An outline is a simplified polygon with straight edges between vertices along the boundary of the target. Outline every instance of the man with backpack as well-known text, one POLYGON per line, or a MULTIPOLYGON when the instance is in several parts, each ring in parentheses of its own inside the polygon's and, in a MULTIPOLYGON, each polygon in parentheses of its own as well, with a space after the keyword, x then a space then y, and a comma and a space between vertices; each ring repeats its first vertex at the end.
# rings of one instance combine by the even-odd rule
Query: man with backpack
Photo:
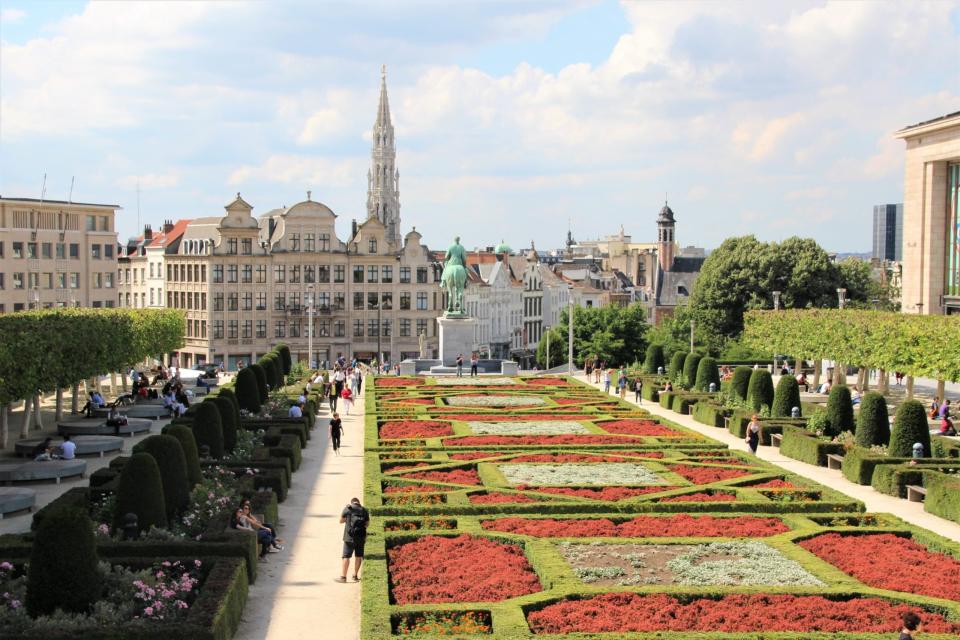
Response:
POLYGON ((362 564, 364 553, 364 547, 370 518, 368 510, 362 506, 358 498, 354 497, 341 513, 340 522, 345 525, 343 534, 342 573, 340 577, 336 578, 336 582, 347 583, 347 574, 351 556, 355 556, 353 582, 360 581, 359 572, 362 564))

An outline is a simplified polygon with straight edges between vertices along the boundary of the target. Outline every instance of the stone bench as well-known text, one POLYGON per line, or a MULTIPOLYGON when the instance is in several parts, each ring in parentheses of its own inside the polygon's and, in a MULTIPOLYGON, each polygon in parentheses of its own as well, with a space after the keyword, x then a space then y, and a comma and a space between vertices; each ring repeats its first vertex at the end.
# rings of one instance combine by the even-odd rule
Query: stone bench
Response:
MULTIPOLYGON (((106 419, 109 415, 111 408, 109 407, 99 407, 93 409, 91 417, 95 418, 106 419)), ((130 408, 130 406, 125 406, 121 405, 116 407, 118 413, 125 416, 130 408)))
MULTIPOLYGON (((98 454, 102 458, 105 452, 122 451, 123 443, 122 438, 111 436, 93 436, 78 436, 72 440, 76 446, 75 452, 77 456, 98 454)), ((37 438, 18 440, 15 444, 15 453, 19 456, 32 456, 36 446, 42 443, 45 439, 37 438)), ((62 440, 53 440, 51 443, 55 450, 62 444, 62 440)))
POLYGON ((843 456, 836 454, 826 454, 826 460, 828 469, 836 469, 838 470, 842 469, 843 461, 843 456))
POLYGON ((35 504, 35 491, 31 489, 22 487, 0 487, 0 520, 9 514, 25 510, 31 512, 35 504))
MULTIPOLYGON (((105 420, 91 419, 68 421, 57 423, 59 435, 84 436, 103 435, 114 436, 117 431, 116 427, 107 425, 105 420)), ((137 433, 149 432, 153 421, 148 419, 128 418, 128 424, 119 426, 119 435, 131 436, 137 433)))
POLYGON ((125 415, 129 418, 146 419, 163 419, 172 417, 171 411, 163 405, 162 401, 157 401, 141 402, 139 401, 126 409, 125 415))
POLYGON ((783 438, 782 434, 776 433, 770 433, 770 440, 771 446, 779 448, 781 446, 782 438, 783 438))
POLYGON ((907 485, 906 489, 907 491, 907 500, 913 502, 923 502, 927 493, 926 488, 916 485, 907 485))
POLYGON ((20 482, 47 480, 55 480, 58 485, 63 477, 84 476, 87 464, 84 460, 69 460, 31 461, 27 462, 21 461, 6 461, 0 462, 0 481, 9 484, 20 482))

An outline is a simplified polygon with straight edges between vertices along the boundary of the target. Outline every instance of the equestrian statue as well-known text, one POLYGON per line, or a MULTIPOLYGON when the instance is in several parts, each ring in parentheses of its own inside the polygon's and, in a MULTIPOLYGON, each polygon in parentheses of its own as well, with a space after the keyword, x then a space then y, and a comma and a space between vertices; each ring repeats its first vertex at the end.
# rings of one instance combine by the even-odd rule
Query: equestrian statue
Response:
POLYGON ((444 266, 441 277, 440 287, 446 290, 448 302, 444 317, 466 317, 463 301, 463 294, 467 278, 466 263, 466 251, 460 243, 460 238, 456 237, 453 244, 448 248, 444 260, 444 266))

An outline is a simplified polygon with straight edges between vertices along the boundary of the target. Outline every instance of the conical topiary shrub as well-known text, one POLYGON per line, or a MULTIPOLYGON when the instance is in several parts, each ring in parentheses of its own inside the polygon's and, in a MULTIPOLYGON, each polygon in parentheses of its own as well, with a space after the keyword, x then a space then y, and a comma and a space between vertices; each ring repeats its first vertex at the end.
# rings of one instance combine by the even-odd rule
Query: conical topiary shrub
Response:
POLYGON ((223 458, 224 452, 224 441, 221 414, 219 408, 216 403, 206 400, 197 405, 196 414, 193 425, 193 431, 196 442, 199 449, 206 445, 210 451, 210 456, 215 459, 223 458))
POLYGON ((827 414, 829 425, 824 435, 836 436, 845 431, 853 431, 855 427, 852 402, 850 391, 846 385, 834 385, 830 391, 827 404, 827 414))
POLYGON ((744 365, 736 367, 731 382, 730 390, 734 397, 742 401, 746 401, 748 396, 748 389, 751 376, 753 370, 749 367, 744 365))
POLYGON ((684 360, 683 371, 683 383, 686 388, 693 389, 696 384, 697 369, 702 358, 701 354, 694 352, 692 352, 687 354, 684 360))
POLYGON ((235 413, 235 408, 233 403, 227 398, 218 396, 210 396, 206 401, 214 402, 217 406, 220 413, 222 433, 223 435, 223 448, 225 453, 231 453, 235 447, 237 442, 237 430, 239 426, 235 413))
POLYGON ((240 408, 236 395, 232 389, 228 387, 222 387, 224 388, 219 388, 216 395, 219 397, 226 398, 234 405, 234 413, 237 424, 239 424, 240 418, 239 410, 240 408))
POLYGON ((190 488, 187 472, 187 466, 184 452, 179 440, 169 435, 158 434, 149 436, 136 445, 133 449, 134 453, 145 452, 154 457, 159 468, 164 495, 166 516, 168 521, 172 520, 188 505, 190 488))
POLYGON ((270 390, 276 390, 282 386, 282 376, 280 366, 275 354, 271 352, 258 359, 257 364, 263 368, 270 390))
POLYGON ((675 379, 681 374, 682 374, 684 362, 686 357, 686 352, 678 351, 672 354, 669 368, 667 372, 671 379, 675 379))
POLYGON ((167 523, 164 492, 159 468, 153 456, 144 452, 133 454, 123 467, 118 480, 114 518, 114 528, 121 527, 125 514, 132 513, 137 514, 140 531, 149 530, 151 526, 166 528, 167 523))
POLYGON ((763 406, 771 407, 773 401, 774 389, 770 372, 765 369, 758 369, 751 370, 751 375, 749 381, 747 395, 747 402, 753 411, 760 411, 763 406))
POLYGON ((920 442, 924 448, 924 457, 931 457, 931 443, 926 413, 924 407, 919 401, 909 400, 901 404, 897 410, 888 448, 888 454, 893 457, 911 457, 914 443, 920 442))
POLYGON ((248 367, 238 372, 236 379, 236 398, 240 408, 255 414, 259 413, 261 409, 261 403, 259 389, 256 375, 252 369, 248 367))
POLYGON ((771 412, 771 417, 791 417, 793 407, 801 408, 800 392, 798 383, 794 377, 790 375, 785 375, 780 377, 775 392, 771 412))
POLYGON ((719 392, 720 386, 720 381, 718 365, 715 359, 709 356, 701 359, 698 365, 696 376, 696 389, 700 391, 709 391, 711 383, 715 385, 715 390, 719 392))
POLYGON ((32 617, 53 613, 58 608, 71 613, 86 613, 102 594, 103 582, 98 566, 98 557, 93 522, 84 510, 64 507, 55 510, 44 518, 34 534, 27 579, 26 605, 28 614, 32 617))
POLYGON ((855 441, 858 446, 869 448, 874 445, 886 446, 890 439, 889 417, 886 400, 883 395, 877 392, 869 392, 863 396, 856 422, 855 441))
MULTIPOLYGON (((292 366, 292 358, 289 346, 283 343, 279 343, 275 348, 280 358, 282 366, 282 371, 283 375, 287 375, 291 372, 292 366)), ((310 364, 308 361, 307 365, 309 368, 310 364)))
POLYGON ((185 459, 188 484, 191 489, 202 480, 202 473, 200 468, 197 444, 191 428, 181 424, 169 425, 163 429, 163 433, 169 436, 176 438, 180 443, 185 459))
POLYGON ((660 368, 665 366, 665 362, 663 346, 659 344, 650 344, 646 351, 646 356, 644 364, 644 372, 650 374, 656 374, 660 368))
POLYGON ((255 363, 248 367, 255 375, 257 382, 259 397, 261 403, 266 402, 269 396, 268 382, 265 371, 261 365, 255 363))

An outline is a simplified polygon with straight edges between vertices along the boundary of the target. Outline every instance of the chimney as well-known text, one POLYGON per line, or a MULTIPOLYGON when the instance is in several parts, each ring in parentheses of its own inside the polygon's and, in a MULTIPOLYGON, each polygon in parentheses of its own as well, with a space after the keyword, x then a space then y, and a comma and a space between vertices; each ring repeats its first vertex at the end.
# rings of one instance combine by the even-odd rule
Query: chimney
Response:
POLYGON ((152 240, 153 236, 151 224, 145 225, 143 234, 144 240, 152 240))
POLYGON ((351 239, 356 237, 358 231, 358 227, 356 219, 352 219, 352 230, 351 239))
POLYGON ((164 233, 168 233, 173 230, 174 225, 171 220, 165 220, 164 223, 163 227, 163 231, 164 233))

